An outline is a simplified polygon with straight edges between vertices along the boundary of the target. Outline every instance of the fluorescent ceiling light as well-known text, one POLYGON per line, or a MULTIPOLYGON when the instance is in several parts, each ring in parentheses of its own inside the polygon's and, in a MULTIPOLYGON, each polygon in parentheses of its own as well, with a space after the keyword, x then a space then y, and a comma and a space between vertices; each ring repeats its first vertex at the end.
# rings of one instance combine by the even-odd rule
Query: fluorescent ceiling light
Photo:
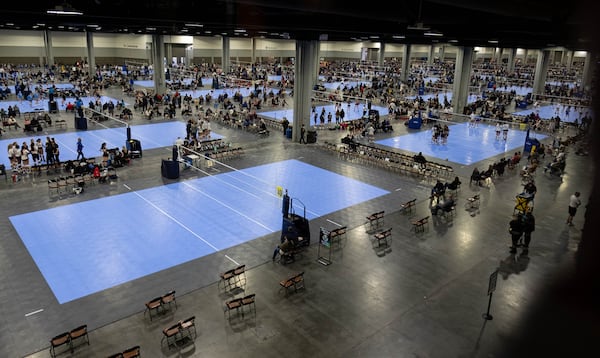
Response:
POLYGON ((488 43, 495 44, 496 44, 500 41, 496 40, 488 40, 488 43))
POLYGON ((244 29, 234 29, 234 32, 239 33, 244 33, 247 31, 244 29))
POLYGON ((185 26, 192 27, 203 27, 203 25, 202 24, 186 23, 185 26))
POLYGON ((89 27, 96 28, 100 26, 96 24, 89 24, 85 26, 89 27))
POLYGON ((403 35, 396 35, 392 36, 394 39, 403 39, 406 37, 403 35))
POLYGON ((373 39, 377 39, 380 37, 378 36, 369 36, 369 38, 373 39))
POLYGON ((434 32, 424 32, 423 36, 433 36, 440 37, 444 35, 442 33, 434 32))
POLYGON ((61 15, 83 15, 83 12, 78 10, 74 8, 69 4, 67 3, 63 3, 62 5, 58 5, 56 6, 52 9, 48 9, 47 12, 48 14, 61 15))
POLYGON ((452 43, 456 43, 459 41, 455 39, 451 39, 453 40, 449 40, 448 42, 452 43))

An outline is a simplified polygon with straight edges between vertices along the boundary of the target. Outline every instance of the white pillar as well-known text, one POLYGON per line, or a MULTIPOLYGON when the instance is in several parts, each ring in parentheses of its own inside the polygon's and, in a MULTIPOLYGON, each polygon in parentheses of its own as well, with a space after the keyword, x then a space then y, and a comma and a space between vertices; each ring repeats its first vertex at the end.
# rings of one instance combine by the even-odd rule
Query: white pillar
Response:
POLYGON ((551 50, 539 50, 535 69, 535 75, 533 85, 533 94, 543 94, 551 55, 551 50))
POLYGON ((432 65, 434 61, 434 45, 430 45, 429 51, 428 54, 427 61, 428 65, 432 65))
POLYGON ((152 36, 152 51, 153 69, 154 89, 156 94, 162 94, 166 92, 165 75, 165 68, 164 64, 165 52, 164 38, 162 35, 154 34, 152 36))
POLYGON ((594 57, 590 51, 587 51, 586 54, 583 71, 583 87, 586 91, 591 89, 592 79, 592 69, 593 65, 592 60, 594 57))
POLYGON ((401 71, 401 80, 405 82, 408 78, 409 73, 410 69, 410 59, 411 45, 409 44, 405 44, 403 52, 401 71))
POLYGON ((297 143, 300 139, 300 129, 303 123, 307 131, 310 126, 311 104, 312 93, 318 73, 319 42, 315 40, 297 40, 296 43, 295 79, 294 84, 294 115, 292 127, 293 141, 297 143))
POLYGON ((230 72, 230 38, 226 36, 222 36, 222 64, 223 74, 226 74, 230 72))
POLYGON ((55 63, 54 60, 53 52, 52 39, 51 32, 47 29, 43 31, 45 51, 46 61, 46 63, 50 66, 51 66, 55 63))
POLYGON ((378 65, 382 67, 384 66, 385 60, 385 44, 386 43, 382 42, 380 43, 380 47, 378 59, 378 65))
POLYGON ((516 54, 517 50, 516 48, 512 48, 510 49, 506 49, 508 50, 508 54, 507 71, 509 72, 513 72, 514 70, 514 66, 516 58, 516 54))
POLYGON ((94 76, 96 72, 95 53, 93 38, 93 32, 87 31, 86 32, 86 38, 87 52, 88 72, 90 76, 94 76))
POLYGON ((474 51, 473 47, 459 47, 456 59, 452 104, 454 113, 463 114, 463 109, 467 104, 469 92, 470 77, 473 59, 474 51))

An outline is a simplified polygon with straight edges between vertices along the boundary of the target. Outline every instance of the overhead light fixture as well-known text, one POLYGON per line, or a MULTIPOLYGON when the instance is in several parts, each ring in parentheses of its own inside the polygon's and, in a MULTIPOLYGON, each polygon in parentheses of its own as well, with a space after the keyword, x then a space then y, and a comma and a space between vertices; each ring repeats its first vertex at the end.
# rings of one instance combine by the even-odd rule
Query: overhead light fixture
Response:
POLYGON ((369 36, 369 38, 373 39, 377 39, 380 37, 378 36, 369 36))
POLYGON ((488 40, 488 43, 494 44, 498 44, 500 42, 497 40, 488 40))
POLYGON ((432 36, 439 37, 443 36, 443 34, 438 32, 434 32, 428 31, 429 32, 424 32, 423 36, 432 36))
POLYGON ((190 23, 186 23, 185 26, 190 27, 202 27, 205 25, 200 24, 190 23))
POLYGON ((392 36, 394 39, 403 39, 406 37, 403 35, 396 35, 392 36))
POLYGON ((455 39, 452 39, 447 42, 453 43, 457 43, 459 41, 455 39))
POLYGON ((234 32, 237 33, 244 33, 247 31, 244 29, 234 29, 234 32))
POLYGON ((74 7, 69 4, 65 2, 65 3, 56 6, 52 9, 48 9, 46 14, 63 15, 83 15, 83 12, 74 8, 74 7))

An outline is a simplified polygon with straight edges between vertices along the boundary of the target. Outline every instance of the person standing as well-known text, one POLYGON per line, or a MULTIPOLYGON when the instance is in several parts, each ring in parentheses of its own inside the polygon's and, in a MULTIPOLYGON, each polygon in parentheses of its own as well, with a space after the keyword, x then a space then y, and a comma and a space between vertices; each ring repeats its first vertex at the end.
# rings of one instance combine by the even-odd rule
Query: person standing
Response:
POLYGON ((283 130, 283 134, 285 137, 288 128, 289 126, 289 122, 287 118, 288 117, 283 117, 282 124, 283 130))
POLYGON ((575 192, 572 196, 571 194, 570 201, 568 211, 569 215, 567 220, 566 223, 571 226, 573 226, 572 220, 575 215, 577 211, 577 209, 581 204, 581 202, 579 198, 580 196, 580 192, 575 192))
POLYGON ((509 233, 511 234, 511 238, 512 244, 510 248, 510 253, 516 253, 519 240, 523 234, 523 224, 521 219, 517 215, 513 215, 512 219, 509 223, 509 233))
POLYGON ((76 160, 85 160, 85 157, 83 153, 83 148, 82 139, 80 138, 78 138, 77 143, 77 156, 76 160))
POLYGON ((524 240, 523 253, 524 255, 528 254, 529 243, 531 242, 531 234, 535 229, 535 218, 531 212, 528 212, 524 214, 523 219, 523 228, 524 240))
POLYGON ((305 138, 306 132, 306 130, 304 124, 302 124, 300 130, 300 141, 298 142, 306 144, 307 143, 305 138))

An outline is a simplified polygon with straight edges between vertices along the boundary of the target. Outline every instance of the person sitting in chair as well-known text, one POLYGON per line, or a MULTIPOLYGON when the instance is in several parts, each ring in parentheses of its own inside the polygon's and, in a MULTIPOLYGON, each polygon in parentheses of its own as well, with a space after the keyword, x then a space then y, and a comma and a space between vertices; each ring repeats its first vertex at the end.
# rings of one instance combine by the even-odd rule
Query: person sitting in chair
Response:
POLYGON ((452 210, 455 205, 455 203, 453 199, 450 199, 439 202, 434 206, 431 207, 431 211, 432 215, 437 215, 439 210, 441 210, 444 212, 448 212, 452 211, 452 210))
POLYGON ((423 156, 422 152, 420 152, 414 156, 414 162, 420 164, 421 169, 425 169, 427 162, 426 158, 423 156))
POLYGON ((285 235, 283 242, 279 245, 277 245, 273 253, 272 259, 274 262, 278 254, 283 256, 295 246, 292 240, 288 239, 285 235))
POLYGON ((456 190, 460 187, 461 182, 458 176, 456 176, 454 180, 451 182, 446 184, 447 189, 455 191, 456 190))
POLYGON ((435 197, 439 203, 439 197, 443 198, 445 194, 446 187, 440 180, 436 180, 438 181, 432 189, 431 194, 431 201, 432 199, 432 202, 435 197))
POLYGON ((473 170, 473 171, 470 178, 470 183, 468 184, 472 184, 472 182, 474 182, 479 185, 479 180, 480 182, 481 176, 479 170, 475 167, 473 170))

